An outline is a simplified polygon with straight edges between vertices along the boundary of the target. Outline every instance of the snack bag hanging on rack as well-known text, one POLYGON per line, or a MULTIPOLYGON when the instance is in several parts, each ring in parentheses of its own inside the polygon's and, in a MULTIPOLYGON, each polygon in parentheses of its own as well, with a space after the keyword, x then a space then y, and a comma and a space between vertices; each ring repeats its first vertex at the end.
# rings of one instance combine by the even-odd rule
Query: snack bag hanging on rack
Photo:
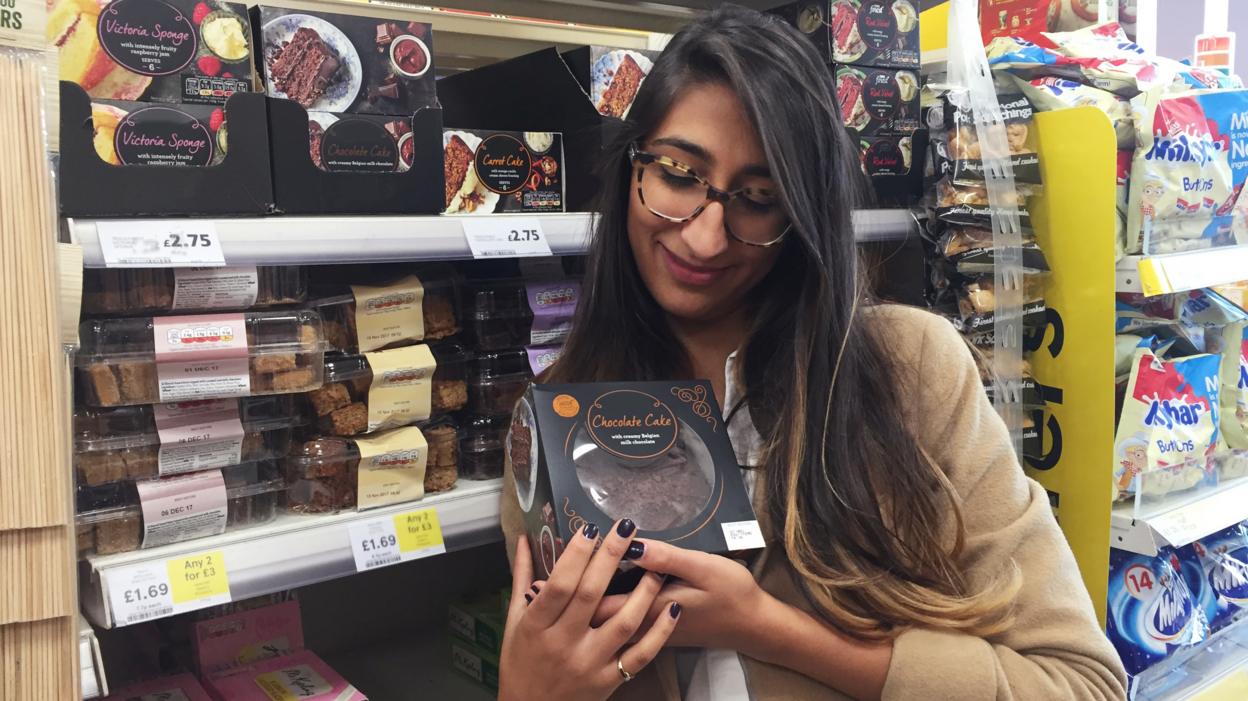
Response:
POLYGON ((1156 497, 1194 487, 1205 479, 1218 435, 1219 409, 1219 365, 1221 358, 1217 355, 1200 355, 1172 360, 1160 360, 1149 348, 1139 348, 1135 354, 1115 438, 1115 463, 1113 480, 1115 499, 1136 495, 1156 497))
MULTIPOLYGON (((950 227, 941 238, 937 245, 939 255, 954 265, 957 272, 964 275, 979 274, 991 274, 994 268, 998 249, 993 245, 993 235, 990 229, 974 227, 950 227)), ((1022 265, 1024 273, 1042 273, 1050 270, 1042 250, 1037 246, 1033 235, 1024 233, 1022 248, 1022 265)))
POLYGON ((1179 554, 1184 578, 1208 621, 1210 632, 1216 632, 1248 612, 1248 524, 1239 523, 1181 548, 1179 554))
POLYGON ((1109 591, 1106 634, 1120 656, 1128 674, 1128 698, 1134 698, 1137 676, 1177 651, 1203 642, 1209 635, 1207 619, 1179 571, 1181 565, 1177 554, 1170 547, 1162 547, 1155 558, 1116 549, 1110 549, 1109 591))
POLYGON ((1192 250, 1248 242, 1248 201, 1240 203, 1240 195, 1248 170, 1248 90, 1191 92, 1167 97, 1155 92, 1136 98, 1144 104, 1137 125, 1137 148, 1131 171, 1126 243, 1127 252, 1149 254, 1192 250))
POLYGON ((999 92, 998 96, 1004 128, 1004 139, 1009 153, 996 154, 984 153, 974 121, 969 94, 966 90, 952 90, 947 93, 946 128, 954 183, 961 185, 982 186, 985 180, 984 161, 995 156, 1011 162, 1015 184, 1033 192, 1042 182, 1036 141, 1034 119, 1035 109, 1024 94, 1017 92, 999 92))

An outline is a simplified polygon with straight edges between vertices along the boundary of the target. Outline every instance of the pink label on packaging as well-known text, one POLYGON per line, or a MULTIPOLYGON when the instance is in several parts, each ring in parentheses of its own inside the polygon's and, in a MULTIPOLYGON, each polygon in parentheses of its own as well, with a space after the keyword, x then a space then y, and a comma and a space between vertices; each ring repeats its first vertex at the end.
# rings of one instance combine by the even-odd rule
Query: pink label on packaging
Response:
POLYGON ((138 482, 137 486, 144 522, 143 548, 153 547, 223 533, 226 525, 227 509, 227 498, 224 478, 220 470, 206 472, 178 477, 138 482))
POLYGON ((231 673, 207 680, 217 698, 238 701, 367 701, 366 697, 318 657, 309 651, 301 650, 286 656, 263 661, 240 668, 231 673))
POLYGON ((153 412, 161 445, 159 451, 159 474, 163 476, 236 465, 241 462, 244 433, 236 400, 214 400, 205 402, 192 402, 154 405, 153 412))
POLYGON ((526 295, 529 306, 534 315, 529 342, 535 344, 545 344, 561 342, 566 339, 570 331, 580 293, 580 283, 572 280, 555 282, 526 284, 526 295))
POLYGON ((535 376, 539 375, 553 364, 560 356, 563 350, 563 346, 535 346, 525 348, 527 354, 530 366, 535 376))
POLYGON ((251 392, 245 320, 244 314, 214 314, 155 318, 153 322, 155 347, 161 402, 208 398, 246 396, 251 392))
POLYGON ((304 642, 299 605, 294 600, 273 605, 245 611, 195 623, 193 627, 193 641, 200 673, 209 676, 240 666, 283 655, 302 649, 304 642))

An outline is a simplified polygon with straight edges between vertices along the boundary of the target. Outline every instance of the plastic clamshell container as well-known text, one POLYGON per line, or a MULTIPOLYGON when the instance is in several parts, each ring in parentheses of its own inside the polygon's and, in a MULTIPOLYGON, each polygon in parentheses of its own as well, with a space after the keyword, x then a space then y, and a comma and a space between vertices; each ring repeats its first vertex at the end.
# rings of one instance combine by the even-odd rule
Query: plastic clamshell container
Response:
POLYGON ((75 361, 84 403, 94 406, 109 407, 189 400, 306 392, 322 385, 323 355, 321 318, 314 310, 273 311, 158 317, 141 317, 88 320, 80 326, 81 349, 75 361), (246 333, 238 337, 238 322, 246 333))
POLYGON ((460 476, 465 479, 480 480, 502 477, 504 463, 506 438, 511 419, 510 414, 496 416, 471 416, 465 419, 461 428, 460 457, 460 476))
POLYGON ((315 298, 309 304, 323 315, 327 349, 343 353, 355 353, 399 347, 423 341, 434 341, 454 336, 461 331, 458 276, 450 266, 439 265, 419 269, 412 276, 382 285, 370 285, 371 298, 367 303, 377 317, 376 325, 385 327, 384 332, 376 331, 374 336, 365 335, 362 343, 355 291, 350 286, 340 285, 314 291, 315 298), (421 304, 421 324, 405 323, 396 314, 385 309, 409 303, 413 280, 418 281, 423 293, 421 304))
POLYGON ((91 315, 144 315, 232 309, 238 310, 263 308, 289 304, 301 304, 307 300, 307 276, 304 269, 296 266, 259 266, 251 268, 163 268, 141 269, 89 269, 84 272, 83 313, 91 315))
MULTIPOLYGON (((77 490, 75 522, 79 557, 106 555, 137 550, 142 547, 144 524, 136 483, 127 480, 94 487, 79 486, 77 490)), ((272 461, 260 461, 222 469, 226 489, 227 509, 226 532, 271 522, 278 513, 286 486, 277 463, 272 461)), ((166 478, 176 480, 182 477, 166 478)))
MULTIPOLYGON (((367 433, 369 425, 369 403, 374 374, 368 355, 331 355, 325 357, 324 386, 306 395, 306 405, 309 416, 322 434, 333 436, 349 436, 367 433)), ((419 416, 409 423, 426 420, 432 416, 462 410, 467 404, 466 375, 470 354, 462 345, 451 342, 427 344, 436 364, 430 383, 430 411, 428 416, 419 416)), ((374 356, 405 351, 408 349, 392 349, 378 352, 374 356)), ((384 428, 393 428, 404 424, 391 422, 384 428)))
POLYGON ((470 366, 467 380, 470 410, 473 414, 488 416, 511 415, 516 403, 526 390, 533 377, 527 354, 523 349, 519 350, 478 353, 470 366))
MULTIPOLYGON (((292 447, 291 454, 286 460, 287 508, 289 512, 305 514, 334 513, 355 508, 357 504, 358 474, 361 455, 355 439, 342 437, 322 436, 303 441, 292 447)), ((429 449, 425 480, 425 493, 448 490, 457 482, 459 459, 459 430, 452 418, 443 416, 417 425, 425 439, 429 449)))
POLYGON ((580 282, 572 279, 539 282, 516 279, 477 281, 467 288, 465 304, 465 325, 474 348, 479 351, 494 351, 533 345, 559 344, 565 340, 570 330, 580 292, 580 282))
MULTIPOLYGON (((74 415, 74 465, 77 483, 91 487, 123 480, 155 479, 161 475, 162 442, 153 405, 106 408, 79 408, 74 415)), ((294 427, 302 424, 305 420, 296 412, 294 398, 288 394, 196 403, 202 405, 236 405, 242 433, 238 459, 227 464, 206 463, 206 469, 284 457, 288 451, 294 427)), ((178 472, 190 472, 199 470, 185 469, 178 472)))

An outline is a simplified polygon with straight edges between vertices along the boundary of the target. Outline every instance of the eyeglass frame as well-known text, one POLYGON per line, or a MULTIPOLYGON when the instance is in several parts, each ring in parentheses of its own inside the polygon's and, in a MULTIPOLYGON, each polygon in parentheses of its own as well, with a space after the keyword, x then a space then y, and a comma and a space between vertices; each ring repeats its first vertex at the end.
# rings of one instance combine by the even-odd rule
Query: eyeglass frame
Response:
MULTIPOLYGON (((636 144, 629 144, 628 155, 631 164, 637 171, 637 193, 642 204, 654 215, 674 223, 687 223, 701 214, 710 203, 718 202, 726 208, 729 203, 753 188, 746 187, 731 191, 723 190, 714 186, 705 178, 699 175, 688 166, 665 156, 644 151, 638 148, 636 144), (642 185, 644 166, 656 163, 680 170, 708 189, 705 201, 696 207, 692 213, 682 218, 675 217, 658 212, 646 203, 642 185)), ((777 237, 767 242, 760 243, 746 240, 734 233, 725 218, 724 231, 735 241, 753 247, 767 248, 783 242, 792 229, 791 220, 777 237)))

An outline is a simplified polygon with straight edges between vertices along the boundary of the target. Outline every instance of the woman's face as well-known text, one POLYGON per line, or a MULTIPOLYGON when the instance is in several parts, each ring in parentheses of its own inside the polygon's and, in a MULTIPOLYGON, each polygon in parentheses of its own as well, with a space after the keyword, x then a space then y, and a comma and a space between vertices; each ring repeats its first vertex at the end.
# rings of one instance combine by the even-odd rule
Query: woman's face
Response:
MULTIPOLYGON (((715 321, 741 309, 749 292, 772 270, 783 244, 767 247, 748 246, 731 238, 725 229, 723 204, 711 203, 693 220, 676 224, 653 214, 639 198, 635 175, 629 180, 630 198, 627 223, 630 243, 641 276, 656 302, 673 318, 697 322, 715 321)), ((678 97, 663 120, 641 145, 643 151, 667 157, 687 166, 721 190, 734 191, 744 187, 775 189, 760 140, 736 94, 723 84, 714 83, 691 86, 678 97)))

